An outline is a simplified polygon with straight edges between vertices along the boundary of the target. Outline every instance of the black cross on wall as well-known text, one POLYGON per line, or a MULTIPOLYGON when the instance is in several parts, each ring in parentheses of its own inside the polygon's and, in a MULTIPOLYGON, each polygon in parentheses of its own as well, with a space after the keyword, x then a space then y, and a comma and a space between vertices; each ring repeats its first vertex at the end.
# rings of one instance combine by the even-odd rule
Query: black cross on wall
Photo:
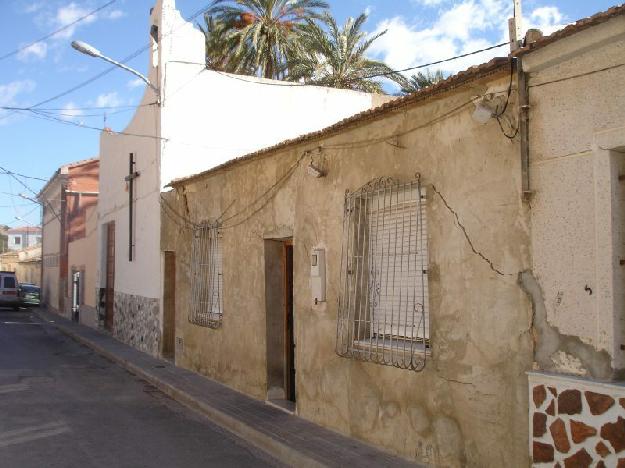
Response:
POLYGON ((128 183, 129 205, 129 243, 128 247, 129 257, 129 261, 133 261, 134 234, 133 223, 134 206, 133 205, 135 179, 139 177, 140 173, 135 170, 136 166, 135 156, 134 153, 129 153, 129 171, 124 180, 128 183))

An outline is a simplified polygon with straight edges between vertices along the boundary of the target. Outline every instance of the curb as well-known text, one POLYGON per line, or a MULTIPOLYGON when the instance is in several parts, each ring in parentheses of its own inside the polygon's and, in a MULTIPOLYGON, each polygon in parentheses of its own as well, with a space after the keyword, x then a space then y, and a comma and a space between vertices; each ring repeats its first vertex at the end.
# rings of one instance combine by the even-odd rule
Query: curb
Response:
POLYGON ((104 357, 114 362, 135 375, 145 380, 176 401, 190 409, 203 415, 217 425, 261 450, 280 462, 292 466, 311 468, 316 468, 328 466, 303 453, 232 417, 212 406, 195 399, 192 395, 162 380, 158 377, 126 360, 108 351, 101 346, 75 332, 69 328, 55 321, 51 322, 36 311, 37 316, 46 323, 50 324, 69 337, 93 350, 104 357))

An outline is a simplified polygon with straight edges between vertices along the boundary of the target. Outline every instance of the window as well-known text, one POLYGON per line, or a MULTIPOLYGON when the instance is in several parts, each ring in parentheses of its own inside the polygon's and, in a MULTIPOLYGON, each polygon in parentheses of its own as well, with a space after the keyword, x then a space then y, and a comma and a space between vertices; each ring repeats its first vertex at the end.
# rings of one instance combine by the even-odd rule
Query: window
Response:
POLYGON ((217 328, 221 325, 223 309, 223 282, 222 265, 221 236, 217 225, 204 225, 193 229, 191 268, 191 301, 189 317, 190 322, 203 327, 217 328))
POLYGON ((15 237, 14 238, 14 244, 16 245, 20 245, 21 243, 21 237, 17 236, 15 237))
POLYGON ((5 276, 4 279, 4 286, 2 286, 6 289, 15 289, 16 287, 16 281, 14 277, 9 276, 5 276))
POLYGON ((342 356, 413 370, 422 370, 429 347, 429 310, 428 303, 426 197, 418 179, 404 185, 386 178, 372 181, 357 191, 346 195, 345 203, 338 327, 337 332, 337 353, 342 356))

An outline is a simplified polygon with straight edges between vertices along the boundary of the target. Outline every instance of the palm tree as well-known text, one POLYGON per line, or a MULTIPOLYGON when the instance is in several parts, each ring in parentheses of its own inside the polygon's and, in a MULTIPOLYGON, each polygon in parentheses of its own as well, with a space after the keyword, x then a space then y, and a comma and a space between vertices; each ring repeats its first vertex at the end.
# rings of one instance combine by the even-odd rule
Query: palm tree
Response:
POLYGON ((309 84, 377 93, 382 93, 382 83, 371 78, 383 76, 395 81, 402 80, 400 76, 384 63, 367 58, 365 54, 374 41, 387 32, 385 31, 370 37, 361 29, 367 19, 367 15, 363 13, 355 19, 349 18, 343 26, 339 27, 333 17, 326 13, 320 18, 327 31, 317 22, 308 19, 302 30, 302 36, 297 44, 292 48, 288 64, 289 72, 287 79, 294 81, 302 81, 309 84))
POLYGON ((245 64, 245 51, 238 53, 238 41, 232 35, 226 24, 222 21, 217 20, 206 13, 204 26, 197 24, 205 37, 206 63, 207 68, 220 71, 243 74, 252 74, 254 70, 250 70, 245 64))
POLYGON ((226 47, 226 54, 234 53, 235 58, 245 67, 251 68, 259 75, 267 78, 280 79, 285 77, 287 52, 297 38, 297 34, 302 26, 307 20, 318 18, 321 11, 328 8, 328 4, 321 0, 216 0, 207 14, 226 26, 227 43, 232 39, 236 44, 234 51, 226 47))
POLYGON ((402 86, 401 91, 404 94, 410 94, 418 91, 422 89, 433 85, 445 79, 443 72, 439 69, 432 73, 429 69, 425 73, 421 72, 414 74, 403 83, 400 85, 402 86))

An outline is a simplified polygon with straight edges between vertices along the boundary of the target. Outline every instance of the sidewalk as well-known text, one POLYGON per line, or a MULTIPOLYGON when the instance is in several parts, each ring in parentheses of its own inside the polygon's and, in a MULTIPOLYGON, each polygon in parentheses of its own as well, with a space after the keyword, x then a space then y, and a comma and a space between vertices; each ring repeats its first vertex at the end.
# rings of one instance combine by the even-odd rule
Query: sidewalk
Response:
POLYGON ((114 339, 108 335, 39 309, 37 313, 42 320, 50 323, 62 332, 147 381, 172 398, 207 417, 212 421, 264 451, 283 463, 299 467, 375 467, 390 466, 416 466, 401 458, 395 457, 363 443, 319 426, 242 394, 219 383, 173 365, 169 362, 154 358, 114 339))

